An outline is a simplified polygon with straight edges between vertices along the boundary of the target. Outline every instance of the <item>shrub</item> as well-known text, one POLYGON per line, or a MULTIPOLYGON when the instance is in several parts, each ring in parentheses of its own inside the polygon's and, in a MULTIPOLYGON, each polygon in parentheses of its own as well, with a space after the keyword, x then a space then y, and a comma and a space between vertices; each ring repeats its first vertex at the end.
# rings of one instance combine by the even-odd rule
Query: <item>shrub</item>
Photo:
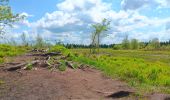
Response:
POLYGON ((60 64, 59 69, 61 71, 65 71, 67 67, 66 64, 67 63, 63 60, 59 61, 61 62, 61 66, 60 64))
POLYGON ((113 46, 114 51, 115 50, 119 50, 122 49, 122 45, 121 44, 117 44, 113 46))
POLYGON ((0 44, 0 63, 3 63, 4 61, 4 57, 11 56, 15 56, 23 53, 26 52, 26 48, 17 46, 13 46, 4 44, 0 44))
POLYGON ((49 51, 50 52, 63 52, 67 50, 64 46, 60 45, 54 45, 56 46, 52 46, 49 51))

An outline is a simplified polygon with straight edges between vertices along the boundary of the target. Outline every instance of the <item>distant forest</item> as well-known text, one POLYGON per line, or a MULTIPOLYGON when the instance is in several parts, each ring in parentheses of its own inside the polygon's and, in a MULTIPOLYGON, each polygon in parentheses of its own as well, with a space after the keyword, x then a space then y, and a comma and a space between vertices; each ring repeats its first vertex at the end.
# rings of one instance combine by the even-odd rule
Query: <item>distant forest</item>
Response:
MULTIPOLYGON (((126 40, 128 41, 123 40, 122 43, 118 44, 100 44, 100 48, 111 48, 116 50, 121 49, 170 49, 170 40, 168 41, 163 42, 159 42, 159 41, 158 39, 154 39, 148 42, 138 42, 138 40, 134 39, 136 40, 126 40)), ((69 44, 55 43, 57 44, 61 44, 65 46, 65 47, 69 49, 76 48, 89 48, 93 45, 76 44, 69 44)))

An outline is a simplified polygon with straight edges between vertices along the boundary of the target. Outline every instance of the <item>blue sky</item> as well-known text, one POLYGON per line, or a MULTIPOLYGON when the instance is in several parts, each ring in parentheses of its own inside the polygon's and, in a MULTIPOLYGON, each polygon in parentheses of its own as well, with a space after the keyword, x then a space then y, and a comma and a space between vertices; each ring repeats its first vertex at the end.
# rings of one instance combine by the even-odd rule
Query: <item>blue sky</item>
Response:
POLYGON ((35 39, 38 33, 47 41, 61 41, 65 43, 69 43, 88 44, 90 43, 90 37, 92 30, 90 26, 95 23, 99 23, 104 18, 111 20, 111 30, 107 33, 108 35, 102 39, 102 43, 108 43, 106 44, 116 43, 120 43, 123 38, 128 35, 130 39, 135 38, 141 41, 148 41, 154 38, 158 38, 162 41, 166 41, 170 39, 170 0, 47 0, 10 0, 10 5, 15 13, 19 13, 28 17, 19 22, 15 23, 14 28, 9 30, 9 32, 5 35, 8 37, 19 40, 22 33, 26 34, 28 40, 31 41, 35 39))

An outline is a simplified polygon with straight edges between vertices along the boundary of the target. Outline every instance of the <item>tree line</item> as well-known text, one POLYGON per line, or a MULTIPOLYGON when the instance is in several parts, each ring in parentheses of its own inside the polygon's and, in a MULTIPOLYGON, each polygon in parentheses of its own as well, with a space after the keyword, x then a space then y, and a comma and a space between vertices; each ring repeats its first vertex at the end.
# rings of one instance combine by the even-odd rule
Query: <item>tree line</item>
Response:
MULTIPOLYGON (((169 51, 170 47, 170 39, 169 41, 161 42, 160 42, 158 38, 155 38, 151 40, 148 42, 139 42, 139 40, 135 39, 128 39, 126 36, 121 43, 117 44, 101 44, 100 43, 99 48, 108 48, 116 50, 140 50, 138 49, 147 50, 166 50, 168 49, 169 51)), ((61 44, 64 46, 69 49, 80 48, 91 48, 91 45, 77 44, 61 44)))

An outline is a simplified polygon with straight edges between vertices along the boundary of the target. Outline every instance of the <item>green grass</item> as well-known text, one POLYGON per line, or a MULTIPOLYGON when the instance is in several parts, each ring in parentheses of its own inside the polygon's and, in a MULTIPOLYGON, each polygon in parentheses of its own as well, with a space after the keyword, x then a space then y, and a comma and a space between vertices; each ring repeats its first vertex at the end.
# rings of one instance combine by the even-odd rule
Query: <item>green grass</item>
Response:
POLYGON ((88 55, 89 50, 85 49, 75 49, 71 51, 80 55, 80 56, 74 58, 75 61, 91 65, 96 68, 103 71, 105 75, 107 75, 114 78, 118 78, 127 82, 131 86, 138 88, 141 92, 152 92, 150 91, 159 92, 163 92, 170 93, 170 62, 169 64, 170 58, 170 52, 168 51, 143 51, 123 50, 117 50, 105 49, 101 49, 101 51, 99 55, 88 55))
POLYGON ((2 58, 0 58, 0 64, 4 62, 4 59, 2 58))
POLYGON ((24 47, 19 46, 21 47, 18 46, 13 46, 4 44, 0 44, 0 63, 2 63, 6 60, 4 60, 5 57, 9 57, 10 55, 10 57, 22 54, 25 52, 26 52, 26 48, 24 47))

